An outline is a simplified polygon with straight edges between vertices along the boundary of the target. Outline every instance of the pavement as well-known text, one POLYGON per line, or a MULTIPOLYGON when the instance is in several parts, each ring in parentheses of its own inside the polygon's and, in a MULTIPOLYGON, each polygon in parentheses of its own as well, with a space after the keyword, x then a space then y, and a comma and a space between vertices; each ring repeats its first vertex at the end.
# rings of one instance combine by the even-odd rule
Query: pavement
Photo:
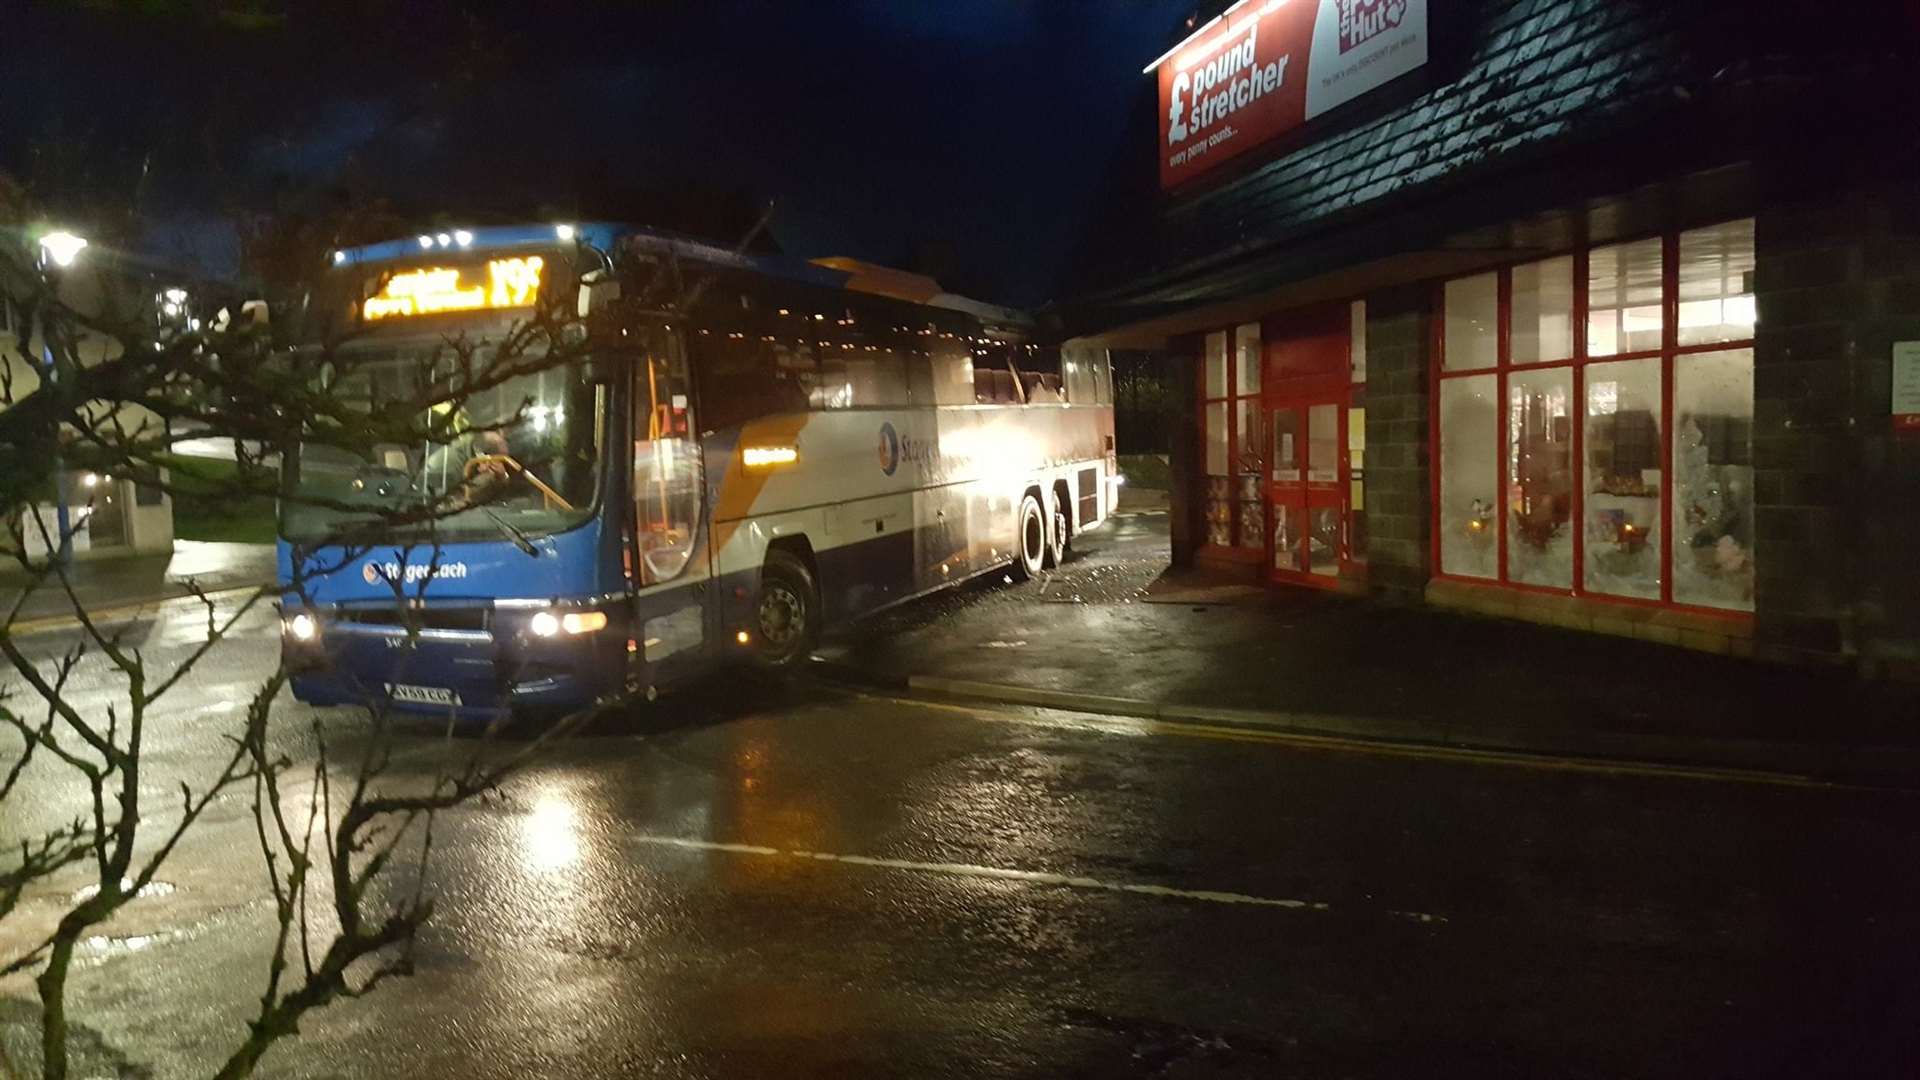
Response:
POLYGON ((1920 784, 1920 685, 1864 680, 1846 672, 1802 670, 1524 623, 1406 607, 1301 588, 1266 588, 1170 573, 1164 496, 1132 492, 1110 524, 1077 539, 1071 559, 1030 586, 1013 588, 1000 576, 893 611, 837 635, 822 651, 826 669, 850 683, 963 699, 1056 707, 1176 721, 1236 724, 1313 735, 1496 752, 1666 763, 1686 767, 1760 771, 1848 782, 1920 784))
MULTIPOLYGON (((62 625, 72 618, 75 598, 88 612, 112 614, 149 606, 191 594, 190 583, 208 592, 272 584, 276 574, 274 545, 176 540, 171 555, 82 559, 73 563, 67 573, 74 595, 69 597, 57 579, 47 579, 25 599, 16 622, 16 631, 28 631, 51 625, 62 625)), ((12 611, 29 581, 16 565, 0 571, 0 612, 12 611)))
MULTIPOLYGON (((1521 762, 1422 746, 1307 739, 1251 726, 1193 723, 726 678, 616 714, 546 751, 498 792, 439 817, 425 885, 437 912, 413 950, 414 974, 312 1014, 265 1059, 260 1075, 307 1080, 418 1078, 997 1077, 1910 1076, 1920 1046, 1920 850, 1914 794, 1537 757, 1521 762)), ((220 798, 174 852, 155 889, 87 940, 73 981, 78 1077, 206 1077, 241 1036, 266 978, 273 920, 247 792, 220 798)), ((201 785, 278 648, 272 611, 255 610, 145 722, 143 828, 162 830, 176 815, 179 784, 201 785)), ((372 734, 364 714, 280 703, 271 748, 307 776, 324 738, 337 790, 372 734)), ((91 810, 85 782, 43 754, 0 810, 0 851, 91 810)), ((423 722, 400 725, 383 791, 424 783, 483 746, 423 722)), ((205 616, 182 600, 131 617, 127 640, 163 671, 204 639, 205 616)), ((0 925, 0 958, 52 923, 87 880, 79 867, 39 886, 0 925)), ((0 1049, 19 1075, 34 1075, 34 988, 23 974, 0 982, 0 1049)), ((97 717, 120 693, 108 666, 88 655, 67 699, 97 717)), ((1102 605, 1051 604, 1045 582, 981 592, 1045 611, 1102 605)), ((22 646, 50 663, 73 639, 71 631, 35 635, 22 646)), ((411 861, 372 896, 407 895, 411 861)), ((1137 664, 1118 654, 1108 668, 1131 680, 1137 664)), ((0 768, 18 748, 0 733, 0 768)))

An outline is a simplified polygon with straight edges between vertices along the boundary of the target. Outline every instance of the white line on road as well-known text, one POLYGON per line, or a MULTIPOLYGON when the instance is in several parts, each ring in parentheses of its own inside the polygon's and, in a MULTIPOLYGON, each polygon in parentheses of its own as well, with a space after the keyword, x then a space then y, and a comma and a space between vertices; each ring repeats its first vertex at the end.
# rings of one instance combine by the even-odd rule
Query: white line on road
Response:
MULTIPOLYGON (((964 864, 927 862, 858 855, 780 849, 764 846, 637 834, 629 839, 636 843, 689 850, 764 857, 801 859, 930 874, 1015 881, 1024 883, 1227 904, 1248 905, 1321 912, 1331 911, 1330 903, 1300 899, 1264 897, 1230 891, 1185 889, 1156 885, 1105 881, 1081 876, 964 864)), ((1446 923, 1445 917, 1419 912, 1387 911, 1394 917, 1425 924, 1446 923)))

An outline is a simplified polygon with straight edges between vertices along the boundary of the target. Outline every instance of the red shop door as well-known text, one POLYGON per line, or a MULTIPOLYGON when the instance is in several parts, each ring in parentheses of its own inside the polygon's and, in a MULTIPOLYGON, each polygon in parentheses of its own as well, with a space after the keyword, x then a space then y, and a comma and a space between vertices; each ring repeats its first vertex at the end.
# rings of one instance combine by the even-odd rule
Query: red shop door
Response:
POLYGON ((1268 410, 1269 500, 1272 507, 1272 528, 1269 549, 1271 576, 1276 580, 1324 584, 1337 577, 1350 559, 1348 490, 1347 413, 1345 394, 1297 398, 1268 410))

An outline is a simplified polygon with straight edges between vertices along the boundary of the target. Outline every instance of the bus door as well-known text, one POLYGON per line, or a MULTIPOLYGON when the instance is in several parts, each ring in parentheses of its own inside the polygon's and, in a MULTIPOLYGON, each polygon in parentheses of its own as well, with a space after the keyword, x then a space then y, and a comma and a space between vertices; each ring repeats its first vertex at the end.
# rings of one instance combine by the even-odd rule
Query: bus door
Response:
POLYGON ((686 353, 678 332, 657 324, 638 334, 643 346, 630 356, 632 372, 631 413, 632 479, 630 513, 627 518, 626 576, 635 593, 629 657, 643 686, 666 683, 694 672, 707 652, 715 620, 708 562, 698 554, 705 541, 705 479, 686 353))

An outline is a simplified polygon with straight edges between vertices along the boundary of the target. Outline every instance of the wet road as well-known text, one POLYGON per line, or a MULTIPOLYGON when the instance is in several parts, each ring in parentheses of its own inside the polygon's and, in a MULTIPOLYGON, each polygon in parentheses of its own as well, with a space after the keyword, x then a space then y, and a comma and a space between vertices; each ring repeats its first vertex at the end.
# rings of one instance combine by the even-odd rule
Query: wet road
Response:
MULTIPOLYGON (((1912 1075, 1920 1046, 1920 833, 1910 797, 1330 750, 1250 733, 865 697, 822 686, 770 689, 731 684, 618 717, 558 747, 491 799, 445 817, 431 880, 441 910, 419 944, 417 975, 313 1016, 267 1059, 264 1075, 294 1077, 897 1076, 1912 1075)), ((203 1075, 237 1037, 262 980, 269 919, 250 816, 240 798, 222 801, 165 874, 173 892, 142 900, 91 949, 74 1004, 99 1044, 87 1052, 95 1076, 123 1057, 158 1077, 203 1075)), ((271 624, 261 617, 153 724, 152 799, 206 768, 238 693, 272 661, 271 624)), ((46 777, 0 820, 0 842, 72 815, 76 793, 46 777)), ((142 632, 146 649, 162 660, 193 643, 198 620, 176 609, 142 632)), ((429 776, 450 747, 423 728, 403 739, 398 774, 429 776)), ((289 705, 281 731, 290 756, 312 754, 307 709, 289 705)), ((0 1025, 26 1017, 25 984, 0 983, 0 1025)), ((350 746, 362 730, 352 712, 319 715, 329 738, 350 746)), ((43 900, 0 927, 0 946, 52 908, 43 900)))

